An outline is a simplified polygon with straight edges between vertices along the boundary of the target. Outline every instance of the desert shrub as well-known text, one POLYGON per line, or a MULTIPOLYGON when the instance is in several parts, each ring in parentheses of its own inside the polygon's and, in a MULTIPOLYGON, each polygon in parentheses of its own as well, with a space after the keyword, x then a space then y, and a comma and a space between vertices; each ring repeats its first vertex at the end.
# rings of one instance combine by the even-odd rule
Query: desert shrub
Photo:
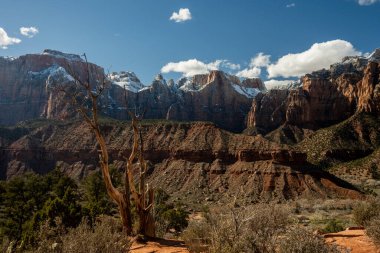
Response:
POLYGON ((367 235, 378 245, 380 245, 380 217, 376 217, 371 221, 367 227, 367 235))
POLYGON ((355 206, 353 210, 353 214, 354 220, 357 225, 367 226, 375 216, 380 216, 380 199, 370 199, 370 200, 366 202, 362 202, 355 206))
POLYGON ((30 252, 43 253, 115 253, 128 252, 129 247, 129 243, 125 235, 119 222, 111 217, 103 217, 95 222, 94 226, 91 227, 88 222, 84 220, 75 228, 70 228, 65 233, 61 226, 50 226, 49 223, 44 223, 41 227, 39 238, 40 244, 30 252))
POLYGON ((293 229, 286 234, 283 239, 279 241, 279 253, 338 253, 340 252, 336 246, 326 244, 323 238, 319 236, 313 234, 309 231, 305 229, 299 228, 295 228, 297 229, 293 229))
POLYGON ((343 224, 339 221, 335 219, 333 219, 329 221, 328 222, 324 228, 323 227, 323 232, 326 233, 334 233, 339 232, 344 230, 344 228, 343 224))
POLYGON ((245 218, 248 222, 246 243, 250 252, 274 252, 279 240, 279 236, 284 232, 286 227, 289 223, 289 216, 290 210, 283 206, 279 206, 271 204, 269 205, 258 205, 249 218, 245 218))
POLYGON ((162 237, 167 233, 169 229, 175 229, 176 232, 180 232, 188 226, 188 212, 184 209, 182 205, 179 204, 175 205, 168 202, 170 196, 166 192, 161 189, 157 189, 155 195, 155 202, 154 213, 156 225, 156 230, 157 236, 162 237))
POLYGON ((207 244, 209 252, 214 253, 218 253, 263 252, 275 252, 280 236, 284 231, 286 226, 289 222, 289 209, 282 206, 261 204, 248 209, 244 208, 232 208, 221 213, 211 213, 207 215, 205 220, 198 223, 192 222, 183 234, 184 240, 189 244, 192 249, 203 248, 204 244, 207 244))
POLYGON ((204 219, 200 220, 194 220, 190 221, 188 227, 182 232, 181 237, 189 248, 191 252, 197 252, 195 253, 205 252, 205 247, 210 243, 209 238, 211 231, 210 223, 206 222, 208 221, 204 219))

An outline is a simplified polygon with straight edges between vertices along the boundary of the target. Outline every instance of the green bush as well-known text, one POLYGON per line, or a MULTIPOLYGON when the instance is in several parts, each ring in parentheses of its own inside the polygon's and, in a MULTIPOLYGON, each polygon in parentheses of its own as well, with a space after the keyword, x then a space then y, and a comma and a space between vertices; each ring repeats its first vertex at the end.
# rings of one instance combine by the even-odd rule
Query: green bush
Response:
POLYGON ((334 233, 339 232, 344 230, 344 227, 341 222, 335 219, 331 220, 330 220, 323 229, 323 232, 326 233, 334 233))
POLYGON ((22 176, 16 177, 8 181, 1 183, 0 192, 0 240, 7 238, 17 244, 18 247, 28 247, 35 243, 36 234, 41 222, 47 220, 53 225, 56 218, 60 218, 64 227, 74 227, 78 225, 85 213, 80 204, 79 191, 78 187, 74 181, 58 170, 55 170, 43 176, 29 173, 22 176))
POLYGON ((161 189, 157 189, 155 195, 155 201, 154 214, 156 225, 156 230, 157 236, 163 237, 170 229, 175 229, 176 232, 180 232, 188 226, 188 212, 184 209, 182 205, 179 204, 175 206, 174 204, 168 202, 169 200, 169 196, 166 192, 161 189))
MULTIPOLYGON (((116 205, 111 199, 108 195, 101 171, 97 171, 90 175, 85 179, 83 187, 84 189, 84 193, 85 207, 92 222, 100 215, 111 215, 116 206, 116 205)), ((116 187, 120 183, 120 179, 116 170, 111 168, 110 173, 114 183, 116 187)))
POLYGON ((367 226, 375 216, 380 216, 380 199, 370 199, 369 201, 360 203, 354 207, 353 212, 354 222, 358 225, 367 226))

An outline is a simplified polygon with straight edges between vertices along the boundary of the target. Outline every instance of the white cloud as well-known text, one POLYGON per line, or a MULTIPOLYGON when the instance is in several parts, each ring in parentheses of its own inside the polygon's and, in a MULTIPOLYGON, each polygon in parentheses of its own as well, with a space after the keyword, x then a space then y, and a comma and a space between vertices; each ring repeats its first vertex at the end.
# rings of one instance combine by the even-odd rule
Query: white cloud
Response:
POLYGON ((255 78, 259 77, 261 73, 261 69, 257 67, 253 67, 251 68, 247 68, 242 70, 237 73, 236 72, 236 76, 244 78, 255 78))
MULTIPOLYGON (((218 70, 224 62, 226 60, 217 60, 215 61, 204 65, 208 67, 206 68, 209 70, 218 70)), ((203 61, 202 63, 204 64, 203 61)))
POLYGON ((289 84, 290 83, 294 82, 296 80, 280 80, 270 79, 272 80, 268 80, 264 82, 266 87, 268 90, 276 88, 281 88, 281 86, 285 86, 289 84))
POLYGON ((236 76, 244 78, 255 78, 260 76, 261 72, 261 68, 264 67, 268 66, 270 63, 270 55, 265 55, 264 53, 260 52, 253 58, 251 58, 251 63, 250 61, 249 67, 242 70, 237 73, 236 72, 236 76))
POLYGON ((232 63, 227 60, 216 60, 213 62, 205 63, 196 59, 189 59, 191 60, 176 62, 171 62, 162 67, 161 70, 162 73, 167 73, 174 72, 181 73, 187 77, 193 76, 199 74, 206 74, 210 72, 208 71, 214 70, 218 70, 224 68, 232 70, 236 70, 240 68, 240 65, 232 63))
POLYGON ((358 4, 364 6, 372 5, 373 4, 380 1, 380 0, 357 0, 358 4))
POLYGON ((207 64, 200 61, 196 59, 189 59, 191 60, 176 62, 171 62, 162 67, 161 72, 164 73, 175 72, 182 73, 185 77, 193 76, 197 74, 205 74, 209 72, 211 70, 217 70, 220 66, 222 62, 221 60, 218 60, 214 62, 207 64))
POLYGON ((9 48, 8 47, 8 46, 16 44, 21 43, 21 40, 17 38, 13 38, 8 36, 7 32, 2 28, 0 26, 0 48, 5 49, 9 48))
POLYGON ((334 40, 325 42, 313 44, 310 49, 300 53, 286 55, 280 58, 276 63, 268 65, 267 69, 269 78, 279 77, 281 76, 286 78, 291 77, 299 77, 307 73, 324 68, 328 68, 332 64, 340 61, 344 56, 360 55, 361 53, 356 50, 351 43, 343 40, 334 40))
POLYGON ((21 27, 20 29, 20 33, 25 36, 29 38, 33 38, 35 35, 39 33, 39 32, 38 28, 34 27, 21 27))
POLYGON ((170 20, 174 20, 176 22, 184 22, 192 19, 192 16, 190 10, 187 8, 180 8, 178 12, 173 12, 171 18, 170 16, 170 20))
POLYGON ((286 7, 289 8, 295 7, 297 5, 294 3, 290 3, 292 4, 287 4, 286 7))
POLYGON ((231 70, 237 70, 241 68, 240 64, 236 64, 226 61, 224 61, 223 64, 223 66, 231 70))
POLYGON ((264 53, 260 52, 255 57, 251 59, 250 67, 265 67, 269 65, 270 63, 270 55, 264 55, 264 53))

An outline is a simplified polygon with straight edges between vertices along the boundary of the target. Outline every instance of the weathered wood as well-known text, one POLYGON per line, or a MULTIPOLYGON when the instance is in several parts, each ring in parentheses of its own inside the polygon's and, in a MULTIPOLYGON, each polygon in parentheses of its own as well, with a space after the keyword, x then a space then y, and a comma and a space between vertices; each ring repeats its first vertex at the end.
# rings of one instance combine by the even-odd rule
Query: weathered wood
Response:
POLYGON ((71 93, 63 88, 60 90, 71 96, 72 103, 88 125, 95 136, 100 149, 99 160, 104 182, 109 196, 118 206, 119 211, 124 229, 127 235, 132 235, 133 222, 131 212, 131 200, 134 201, 139 219, 139 227, 137 232, 144 236, 155 237, 155 222, 151 210, 154 203, 154 191, 148 187, 145 188, 146 163, 143 156, 144 150, 142 134, 138 128, 139 120, 135 112, 127 111, 131 117, 132 121, 133 138, 132 151, 127 161, 124 173, 124 191, 122 192, 114 187, 109 169, 109 155, 105 139, 100 129, 98 118, 98 98, 106 88, 107 84, 105 76, 103 76, 101 82, 94 82, 98 84, 95 86, 91 84, 90 69, 86 56, 84 56, 87 65, 86 74, 86 80, 82 80, 75 72, 71 66, 67 66, 71 76, 74 78, 75 88, 84 89, 86 97, 82 92, 75 93, 71 93), (138 160, 140 169, 138 191, 136 188, 132 171, 135 160, 138 160), (86 108, 83 102, 78 102, 84 98, 89 99, 90 105, 90 109, 86 108), (148 198, 145 196, 148 192, 148 198))

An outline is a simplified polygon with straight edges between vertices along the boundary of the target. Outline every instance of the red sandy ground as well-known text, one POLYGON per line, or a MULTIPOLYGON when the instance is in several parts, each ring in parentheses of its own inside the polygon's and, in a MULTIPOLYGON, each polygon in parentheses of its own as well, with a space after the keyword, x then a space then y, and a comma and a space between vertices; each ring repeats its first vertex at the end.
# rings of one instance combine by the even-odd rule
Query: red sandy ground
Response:
MULTIPOLYGON (((376 247, 375 245, 365 233, 365 229, 347 229, 347 230, 336 233, 325 234, 324 236, 327 243, 333 243, 349 250, 350 253, 380 253, 380 247, 376 247)), ((156 239, 156 240, 145 243, 134 242, 129 252, 134 253, 190 253, 183 241, 170 240, 160 239, 156 239)), ((343 250, 342 252, 347 252, 343 250)))
POLYGON ((352 230, 347 229, 347 230, 336 233, 333 233, 324 235, 327 243, 334 243, 340 246, 342 246, 350 250, 351 253, 380 253, 380 248, 375 246, 374 244, 366 234, 364 229, 360 229, 352 230))
POLYGON ((134 253, 190 253, 183 241, 170 240, 160 239, 156 239, 156 240, 143 243, 135 242, 133 243, 129 252, 134 253))

